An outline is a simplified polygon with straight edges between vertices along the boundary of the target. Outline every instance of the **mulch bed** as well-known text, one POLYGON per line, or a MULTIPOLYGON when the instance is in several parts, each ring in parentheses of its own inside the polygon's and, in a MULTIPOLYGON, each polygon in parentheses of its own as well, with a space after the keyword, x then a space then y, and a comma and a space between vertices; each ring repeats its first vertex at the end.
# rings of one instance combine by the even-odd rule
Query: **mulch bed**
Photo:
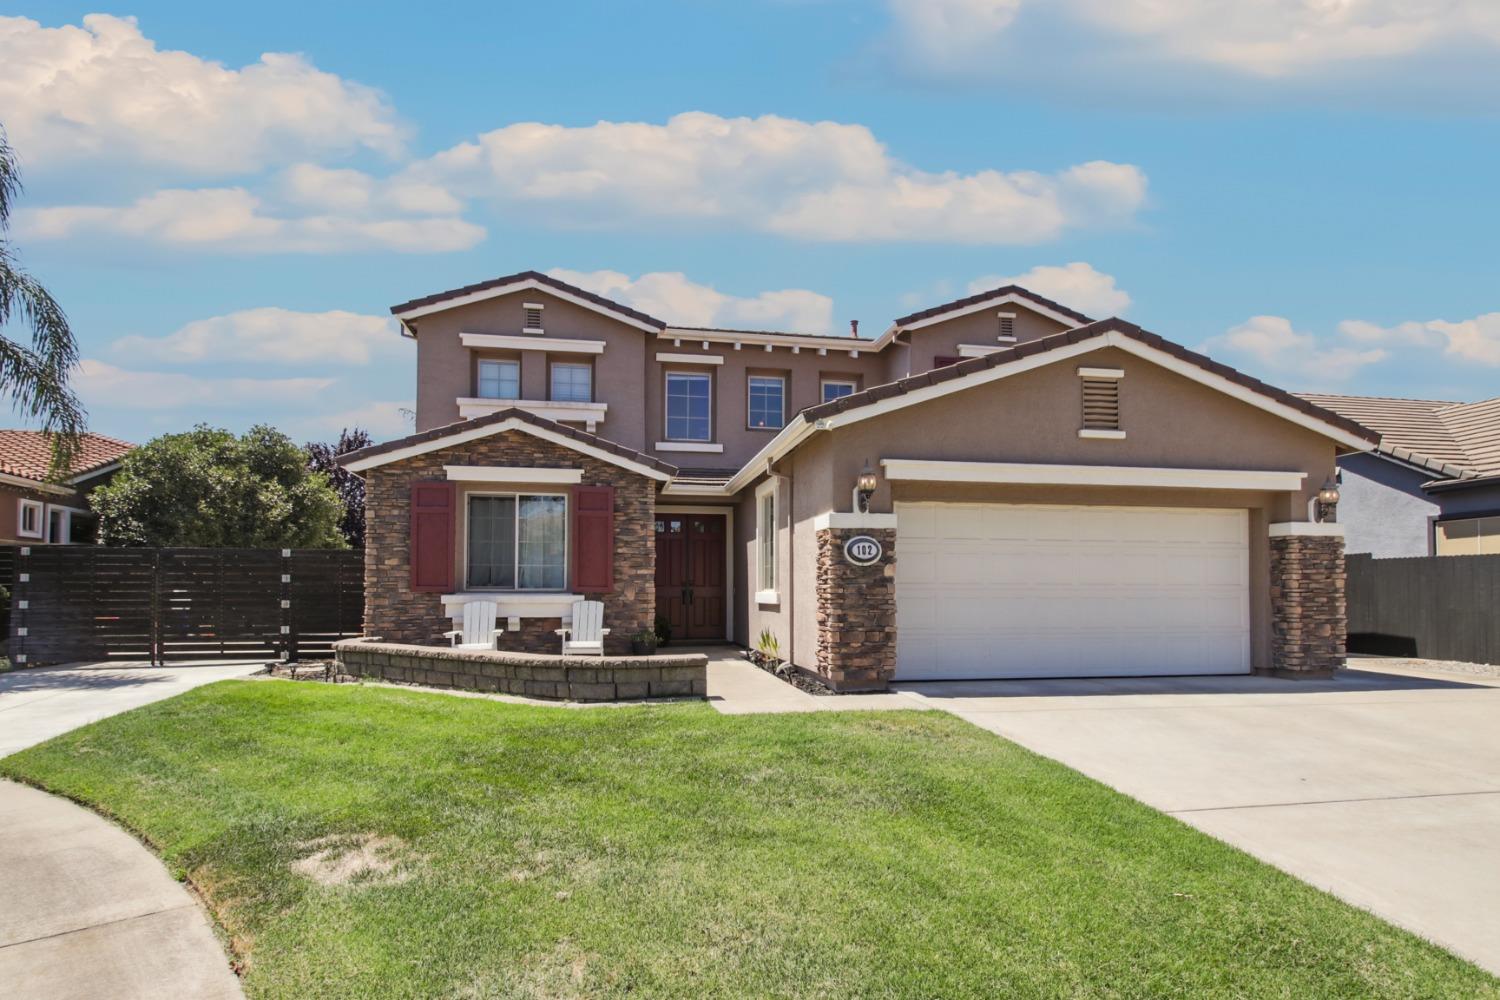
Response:
POLYGON ((793 667, 788 668, 784 673, 771 666, 771 661, 753 654, 746 657, 747 660, 764 671, 796 688, 809 694, 818 696, 839 694, 819 680, 793 667))

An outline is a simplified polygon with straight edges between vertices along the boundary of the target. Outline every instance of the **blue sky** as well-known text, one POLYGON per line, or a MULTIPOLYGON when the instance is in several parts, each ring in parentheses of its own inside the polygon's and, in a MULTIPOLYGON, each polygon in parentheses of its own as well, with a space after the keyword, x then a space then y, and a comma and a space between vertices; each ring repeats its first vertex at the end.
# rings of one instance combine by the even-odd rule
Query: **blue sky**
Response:
POLYGON ((526 268, 551 269, 673 321, 842 331, 851 317, 876 334, 895 316, 1009 277, 1099 316, 1116 313, 1287 388, 1469 400, 1500 394, 1500 256, 1496 255, 1500 16, 1481 0, 1051 0, 743 0, 674 3, 441 6, 416 14, 265 2, 248 9, 139 2, 105 16, 68 4, 22 4, 0 23, 0 117, 23 160, 27 190, 11 236, 69 311, 87 360, 77 380, 97 431, 138 440, 203 421, 238 429, 263 420, 308 440, 360 422, 380 437, 399 435, 413 385, 413 351, 395 336, 386 312, 392 302, 526 268))

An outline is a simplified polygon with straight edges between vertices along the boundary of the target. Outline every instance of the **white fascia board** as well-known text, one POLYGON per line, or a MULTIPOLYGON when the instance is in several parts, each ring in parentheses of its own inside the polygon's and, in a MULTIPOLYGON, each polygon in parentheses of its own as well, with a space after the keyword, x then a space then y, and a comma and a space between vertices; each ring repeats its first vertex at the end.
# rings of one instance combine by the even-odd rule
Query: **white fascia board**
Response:
POLYGON ((813 530, 834 529, 894 529, 898 527, 896 513, 889 513, 828 512, 813 517, 813 530))
POLYGON ((656 362, 674 364, 723 365, 724 357, 720 355, 698 355, 679 353, 656 353, 656 362))
POLYGON ((573 468, 533 468, 529 467, 444 465, 447 480, 465 482, 572 484, 579 484, 582 480, 582 470, 573 468))
POLYGON ((1078 376, 1087 378, 1108 379, 1124 379, 1124 369, 1081 366, 1077 370, 1078 376))
POLYGON ((544 335, 525 336, 488 334, 461 332, 460 339, 463 347, 512 350, 592 354, 603 354, 606 346, 604 341, 548 337, 544 335))
POLYGON ((115 461, 80 473, 66 480, 68 484, 73 485, 78 484, 105 474, 113 472, 122 467, 123 461, 115 461))
POLYGON ((819 427, 809 422, 799 413, 739 470, 726 485, 726 491, 732 494, 742 489, 768 465, 795 448, 803 439, 819 427))
POLYGON ((0 483, 21 487, 27 489, 59 495, 72 495, 75 491, 64 486, 32 480, 22 477, 0 473, 0 483))
POLYGON ((725 486, 691 485, 668 482, 661 490, 662 496, 683 497, 724 497, 730 495, 725 486))
POLYGON ((508 431, 519 431, 640 474, 658 481, 669 481, 671 477, 668 473, 634 461, 609 451, 515 418, 493 424, 462 430, 434 439, 376 455, 347 464, 345 468, 352 472, 361 472, 397 461, 508 431))
POLYGON ((1009 293, 1005 295, 988 299, 962 308, 958 308, 901 326, 905 330, 915 330, 1007 304, 1016 304, 1030 311, 1063 324, 1070 330, 1086 324, 1077 319, 1041 305, 1030 299, 1015 293, 1009 293))
POLYGON ((708 331, 669 327, 657 335, 660 339, 705 341, 714 343, 767 345, 809 349, 813 348, 852 351, 872 350, 876 342, 866 339, 831 336, 790 335, 753 331, 708 331))
POLYGON ((1147 467, 974 462, 881 459, 887 479, 895 481, 952 482, 1042 485, 1068 485, 1222 489, 1283 492, 1299 490, 1307 476, 1306 472, 1286 471, 1231 470, 1147 467))
POLYGON ((521 281, 448 299, 394 314, 404 321, 525 290, 535 290, 612 318, 641 330, 652 333, 658 332, 661 328, 533 279, 521 281))
POLYGON ((1270 524, 1268 531, 1269 537, 1299 536, 1304 537, 1344 537, 1344 525, 1340 523, 1322 522, 1280 522, 1270 524))

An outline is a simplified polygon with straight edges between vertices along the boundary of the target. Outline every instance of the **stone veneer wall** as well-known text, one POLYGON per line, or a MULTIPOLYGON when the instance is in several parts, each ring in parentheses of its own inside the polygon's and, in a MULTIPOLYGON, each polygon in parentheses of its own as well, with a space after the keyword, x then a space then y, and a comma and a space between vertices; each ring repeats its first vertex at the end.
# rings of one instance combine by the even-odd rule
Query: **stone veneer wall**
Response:
MULTIPOLYGON (((536 468, 581 468, 583 485, 612 485, 615 489, 614 535, 614 590, 603 596, 607 654, 628 653, 633 633, 654 628, 655 604, 654 480, 520 431, 509 431, 369 469, 366 473, 365 634, 403 643, 446 644, 440 635, 454 627, 437 593, 412 593, 409 581, 410 484, 418 480, 444 480, 444 465, 513 466, 536 468)), ((538 653, 558 653, 560 619, 527 619, 519 634, 508 632, 501 637, 501 649, 538 653)), ((463 511, 456 513, 456 530, 462 531, 463 511)))
POLYGON ((896 604, 894 574, 896 531, 892 529, 854 529, 836 528, 817 531, 817 671, 831 687, 838 691, 879 690, 886 688, 894 675, 896 660, 896 604), (855 566, 846 560, 842 551, 846 539, 865 534, 880 541, 885 551, 880 562, 869 566, 855 566))
POLYGON ((491 652, 350 640, 335 644, 335 654, 344 673, 375 680, 553 699, 596 702, 672 697, 701 697, 706 695, 706 655, 694 654, 641 657, 561 657, 556 655, 491 652))
POLYGON ((1273 536, 1270 540, 1271 613, 1272 619, 1271 672, 1299 676, 1326 674, 1344 665, 1347 622, 1345 587, 1344 541, 1340 536, 1273 536))

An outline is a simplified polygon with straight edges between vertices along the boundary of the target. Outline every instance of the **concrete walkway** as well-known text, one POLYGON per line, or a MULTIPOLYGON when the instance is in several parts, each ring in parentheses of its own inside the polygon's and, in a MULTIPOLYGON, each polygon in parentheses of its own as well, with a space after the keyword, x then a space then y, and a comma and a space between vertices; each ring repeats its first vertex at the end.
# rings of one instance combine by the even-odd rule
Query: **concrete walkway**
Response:
POLYGON ((1373 669, 1351 669, 1327 681, 1293 681, 1256 677, 960 682, 903 685, 909 694, 1072 767, 1375 914, 1418 933, 1500 974, 1500 682, 1489 678, 1460 678, 1359 660, 1373 669))
POLYGON ((708 653, 708 700, 718 712, 729 715, 796 712, 908 709, 925 710, 933 707, 920 699, 899 692, 836 696, 816 696, 798 689, 750 663, 734 647, 705 647, 692 651, 708 653))
MULTIPOLYGON (((209 921, 195 899, 139 841, 97 814, 63 799, 18 784, 0 782, 0 994, 37 1000, 100 998, 237 998, 243 994, 209 921)), ((181 693, 196 686, 254 672, 255 664, 128 668, 119 664, 15 671, 0 676, 0 757, 94 721, 181 693)))

